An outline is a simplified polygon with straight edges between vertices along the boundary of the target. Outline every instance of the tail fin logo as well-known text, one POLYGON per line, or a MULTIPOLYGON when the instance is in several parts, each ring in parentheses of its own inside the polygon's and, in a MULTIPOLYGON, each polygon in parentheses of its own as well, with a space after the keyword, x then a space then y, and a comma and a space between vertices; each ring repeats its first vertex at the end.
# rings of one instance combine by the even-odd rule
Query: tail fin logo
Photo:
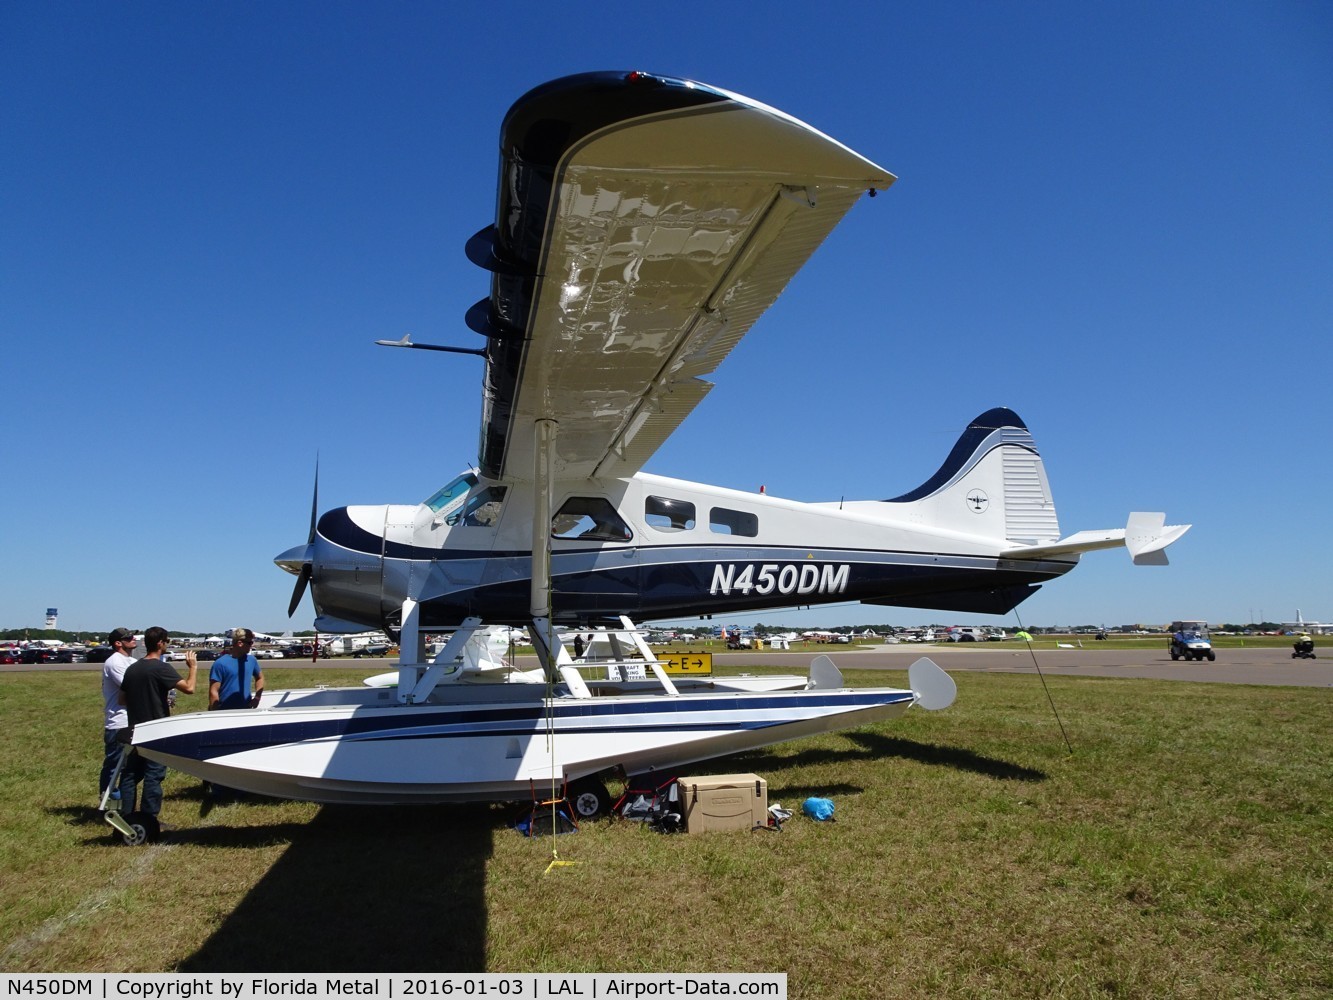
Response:
POLYGON ((973 489, 966 494, 965 501, 971 510, 977 513, 982 513, 989 507, 990 500, 986 492, 979 489, 973 489))

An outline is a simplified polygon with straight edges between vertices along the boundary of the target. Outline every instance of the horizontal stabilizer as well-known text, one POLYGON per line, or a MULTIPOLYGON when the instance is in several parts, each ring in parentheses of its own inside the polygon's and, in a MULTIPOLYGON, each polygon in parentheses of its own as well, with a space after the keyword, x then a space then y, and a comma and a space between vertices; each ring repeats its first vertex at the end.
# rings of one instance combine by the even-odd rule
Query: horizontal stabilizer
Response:
POLYGON ((1079 554, 1084 552, 1124 546, 1128 549, 1136 565, 1167 565, 1167 558, 1164 550, 1188 531, 1191 525, 1165 525, 1165 514, 1158 512, 1135 512, 1130 515, 1125 529, 1106 529, 1081 531, 1052 543, 1017 547, 1005 550, 1001 558, 1032 559, 1063 555, 1079 554))
POLYGON ((1131 513, 1127 524, 1125 543, 1136 565, 1166 565, 1168 561, 1165 549, 1190 529, 1190 525, 1166 526, 1164 513, 1131 513))

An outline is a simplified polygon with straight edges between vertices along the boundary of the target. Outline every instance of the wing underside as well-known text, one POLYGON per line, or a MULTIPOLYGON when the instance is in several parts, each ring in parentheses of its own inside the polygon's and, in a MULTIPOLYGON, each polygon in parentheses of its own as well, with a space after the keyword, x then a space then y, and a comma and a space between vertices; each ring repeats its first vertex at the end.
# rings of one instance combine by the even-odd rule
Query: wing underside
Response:
POLYGON ((494 271, 491 298, 476 306, 468 322, 488 336, 480 470, 490 478, 529 480, 533 474, 532 422, 549 418, 558 422, 556 474, 561 478, 627 476, 637 471, 712 387, 706 380, 865 190, 887 188, 894 176, 809 126, 745 98, 682 81, 622 74, 591 74, 548 85, 520 100, 505 120, 498 225, 474 238, 468 255, 494 271))

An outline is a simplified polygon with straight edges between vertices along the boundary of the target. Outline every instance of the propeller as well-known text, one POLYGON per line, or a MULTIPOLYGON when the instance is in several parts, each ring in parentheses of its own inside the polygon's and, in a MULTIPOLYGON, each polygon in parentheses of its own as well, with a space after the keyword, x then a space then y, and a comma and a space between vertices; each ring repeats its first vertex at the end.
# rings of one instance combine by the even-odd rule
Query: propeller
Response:
POLYGON ((307 543, 302 549, 289 550, 276 560, 284 569, 295 570, 296 558, 300 558, 298 576, 289 605, 288 616, 292 617, 303 598, 313 572, 313 543, 315 539, 318 513, 318 493, 319 461, 317 456, 311 514, 307 543))

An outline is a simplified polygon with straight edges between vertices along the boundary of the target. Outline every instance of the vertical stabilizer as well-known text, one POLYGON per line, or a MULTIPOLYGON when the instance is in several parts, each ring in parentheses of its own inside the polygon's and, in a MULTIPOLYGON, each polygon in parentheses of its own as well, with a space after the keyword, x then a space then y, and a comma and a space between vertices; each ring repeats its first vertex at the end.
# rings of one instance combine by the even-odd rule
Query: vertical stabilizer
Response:
POLYGON ((906 519, 930 524, 935 527, 1027 545, 1041 544, 1059 538, 1060 529, 1044 466, 1032 435, 1017 414, 1002 406, 983 413, 969 424, 938 471, 917 489, 884 502, 913 506, 906 519))

